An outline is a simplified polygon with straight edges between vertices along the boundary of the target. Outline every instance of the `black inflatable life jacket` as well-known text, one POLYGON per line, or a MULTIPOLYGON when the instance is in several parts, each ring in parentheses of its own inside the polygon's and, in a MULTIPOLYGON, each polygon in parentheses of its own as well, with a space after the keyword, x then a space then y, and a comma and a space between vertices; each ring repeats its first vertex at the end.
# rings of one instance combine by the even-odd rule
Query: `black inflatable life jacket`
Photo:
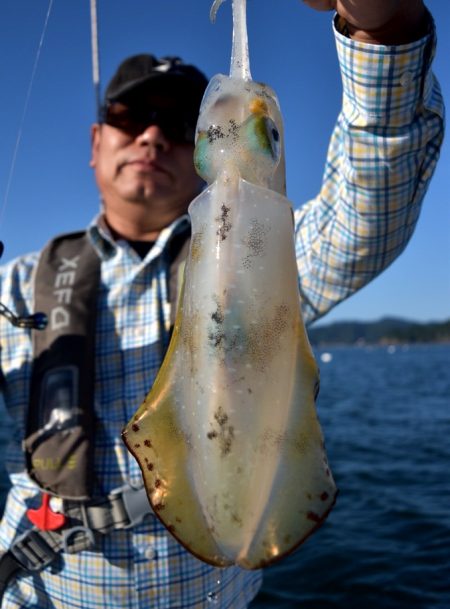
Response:
MULTIPOLYGON (((96 299, 100 277, 100 259, 90 242, 86 232, 77 232, 60 236, 51 241, 41 253, 34 280, 34 309, 47 313, 48 323, 46 330, 33 333, 33 358, 29 404, 24 445, 28 473, 43 491, 66 499, 89 500, 93 493, 93 460, 95 420, 94 399, 96 299)), ((180 270, 188 249, 190 227, 186 224, 186 229, 173 236, 168 248, 170 263, 169 298, 171 305, 171 322, 173 326, 180 281, 180 270)))

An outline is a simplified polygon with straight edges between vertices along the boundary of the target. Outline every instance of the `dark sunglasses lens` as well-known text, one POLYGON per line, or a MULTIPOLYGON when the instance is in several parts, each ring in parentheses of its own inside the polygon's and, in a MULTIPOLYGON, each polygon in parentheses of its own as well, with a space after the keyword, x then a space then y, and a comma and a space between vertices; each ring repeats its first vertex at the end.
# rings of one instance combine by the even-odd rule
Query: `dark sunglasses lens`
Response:
POLYGON ((172 113, 155 117, 155 122, 162 130, 166 137, 172 141, 180 143, 194 143, 195 127, 195 123, 193 129, 187 120, 183 117, 172 112, 172 113))
POLYGON ((104 122, 108 125, 123 131, 131 135, 137 135, 145 129, 145 124, 139 121, 137 116, 132 112, 130 108, 118 103, 113 103, 108 106, 105 111, 104 122))
POLYGON ((131 135, 136 136, 143 132, 149 125, 158 125, 162 130, 165 136, 172 141, 190 143, 194 142, 196 118, 192 117, 186 118, 182 112, 178 112, 174 109, 168 110, 152 110, 147 107, 129 107, 117 102, 107 106, 104 118, 104 122, 131 135))

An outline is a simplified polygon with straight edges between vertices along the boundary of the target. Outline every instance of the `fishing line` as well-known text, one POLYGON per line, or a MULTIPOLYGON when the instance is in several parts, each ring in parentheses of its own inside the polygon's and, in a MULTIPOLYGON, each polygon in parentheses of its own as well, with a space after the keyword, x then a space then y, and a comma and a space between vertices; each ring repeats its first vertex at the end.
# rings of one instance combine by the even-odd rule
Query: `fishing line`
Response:
POLYGON ((36 73, 45 36, 50 15, 53 3, 53 0, 49 0, 49 3, 45 20, 38 47, 27 92, 22 115, 19 127, 7 181, 5 192, 0 212, 0 226, 7 204, 8 200, 16 163, 19 147, 21 142, 23 129, 30 99, 36 73))
POLYGON ((91 39, 92 61, 92 73, 95 97, 96 106, 97 120, 100 120, 101 101, 100 92, 100 75, 99 60, 98 37, 97 5, 96 0, 90 0, 91 28, 91 39))

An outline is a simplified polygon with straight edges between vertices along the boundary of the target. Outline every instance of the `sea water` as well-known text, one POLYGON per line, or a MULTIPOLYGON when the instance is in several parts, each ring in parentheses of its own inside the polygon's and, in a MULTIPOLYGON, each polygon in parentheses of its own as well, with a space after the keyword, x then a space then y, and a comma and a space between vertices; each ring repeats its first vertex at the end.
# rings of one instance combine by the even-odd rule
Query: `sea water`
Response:
POLYGON ((321 371, 321 390, 318 402, 318 410, 325 436, 329 459, 340 492, 335 507, 323 527, 292 555, 266 571, 263 589, 251 609, 431 609, 450 609, 450 345, 387 346, 383 347, 353 347, 326 349, 327 357, 321 358, 324 350, 315 352, 321 371))
MULTIPOLYGON (((450 609, 450 345, 428 345, 406 346, 387 345, 383 347, 350 347, 330 348, 315 352, 321 371, 321 389, 318 402, 318 410, 325 436, 329 459, 340 491, 336 505, 325 524, 293 554, 265 571, 263 588, 250 609, 450 609)), ((0 446, 4 449, 9 431, 3 415, 0 431, 0 446)), ((7 486, 6 475, 0 470, 0 491, 4 496, 7 486)), ((4 457, 0 453, 0 469, 4 457)))

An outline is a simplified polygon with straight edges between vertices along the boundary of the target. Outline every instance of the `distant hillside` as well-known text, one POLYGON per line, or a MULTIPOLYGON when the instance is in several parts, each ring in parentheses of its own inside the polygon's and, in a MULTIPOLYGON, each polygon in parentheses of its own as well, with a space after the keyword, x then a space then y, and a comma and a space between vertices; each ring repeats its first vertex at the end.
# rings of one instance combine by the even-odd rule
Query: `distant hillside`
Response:
POLYGON ((337 322, 317 327, 313 326, 308 329, 309 338, 312 344, 316 346, 327 344, 374 344, 397 343, 444 342, 450 342, 450 319, 443 322, 420 323, 408 320, 396 318, 384 318, 378 321, 370 322, 337 322))

